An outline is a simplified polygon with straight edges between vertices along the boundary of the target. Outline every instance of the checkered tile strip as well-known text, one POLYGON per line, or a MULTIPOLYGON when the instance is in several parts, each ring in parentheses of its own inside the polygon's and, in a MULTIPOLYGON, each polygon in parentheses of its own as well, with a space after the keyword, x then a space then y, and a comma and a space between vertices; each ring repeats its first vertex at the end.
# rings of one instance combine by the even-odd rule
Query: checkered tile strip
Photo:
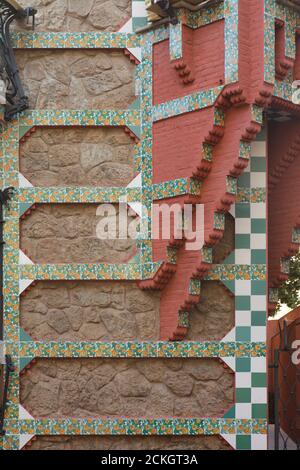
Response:
MULTIPOLYGON (((239 419, 255 419, 262 420, 267 418, 267 389, 266 358, 257 357, 247 358, 236 358, 232 357, 224 360, 236 373, 235 406, 224 416, 239 419)), ((261 280, 236 280, 226 284, 235 294, 235 328, 225 337, 223 341, 243 341, 266 342, 266 315, 267 310, 266 291, 266 279, 262 278, 261 280)), ((246 265, 266 265, 266 251, 267 247, 266 230, 267 215, 265 202, 244 202, 235 204, 231 212, 235 217, 235 250, 225 262, 246 265)), ((257 188, 266 189, 266 133, 262 131, 256 141, 252 143, 250 163, 243 175, 239 177, 238 184, 239 188, 250 190, 257 188)), ((236 435, 226 438, 235 449, 264 449, 267 445, 267 434, 256 434, 253 429, 248 436, 236 435)))

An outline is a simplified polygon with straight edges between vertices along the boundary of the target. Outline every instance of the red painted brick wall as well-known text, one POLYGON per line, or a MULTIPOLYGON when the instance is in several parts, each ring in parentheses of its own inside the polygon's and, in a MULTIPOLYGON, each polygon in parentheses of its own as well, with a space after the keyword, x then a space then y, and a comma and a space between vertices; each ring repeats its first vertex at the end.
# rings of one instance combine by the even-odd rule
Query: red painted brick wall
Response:
POLYGON ((184 52, 186 52, 184 59, 194 72, 195 80, 191 85, 183 85, 181 80, 170 61, 169 40, 162 41, 154 46, 153 91, 154 94, 153 99, 155 104, 171 100, 191 93, 220 85, 220 80, 224 82, 224 21, 222 20, 200 28, 196 30, 192 30, 184 26, 184 52))

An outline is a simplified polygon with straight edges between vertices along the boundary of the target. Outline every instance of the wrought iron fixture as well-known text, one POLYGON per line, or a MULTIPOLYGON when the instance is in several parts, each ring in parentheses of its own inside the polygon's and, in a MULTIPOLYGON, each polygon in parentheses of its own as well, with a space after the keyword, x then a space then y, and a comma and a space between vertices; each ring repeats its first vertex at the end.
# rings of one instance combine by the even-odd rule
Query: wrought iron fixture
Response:
POLYGON ((163 16, 167 16, 172 24, 177 24, 178 22, 176 11, 172 5, 170 0, 153 0, 152 2, 154 6, 159 8, 159 10, 161 10, 163 14, 163 16))
POLYGON ((1 260, 0 267, 0 282, 1 286, 0 299, 0 345, 3 349, 0 353, 0 436, 5 434, 4 425, 4 419, 7 400, 7 395, 10 375, 13 369, 11 358, 9 355, 4 355, 3 340, 4 339, 3 322, 4 307, 3 296, 3 248, 5 243, 3 236, 4 216, 3 212, 4 206, 9 207, 9 202, 13 194, 14 188, 10 187, 0 191, 0 256, 1 260))
POLYGON ((0 373, 1 380, 1 384, 2 392, 1 390, 0 415, 0 436, 1 436, 5 435, 4 422, 5 414, 7 403, 8 389, 11 371, 12 373, 14 369, 12 363, 11 356, 9 355, 5 355, 5 359, 4 364, 5 365, 1 366, 2 370, 0 373), (2 376, 3 373, 3 378, 2 376))
POLYGON ((28 98, 25 93, 20 79, 15 57, 10 38, 10 26, 14 19, 27 19, 27 23, 29 23, 29 18, 32 18, 32 25, 34 28, 35 15, 38 11, 31 7, 23 9, 15 0, 0 0, 0 77, 5 85, 5 95, 6 101, 4 118, 8 120, 12 119, 16 114, 28 108, 28 98))

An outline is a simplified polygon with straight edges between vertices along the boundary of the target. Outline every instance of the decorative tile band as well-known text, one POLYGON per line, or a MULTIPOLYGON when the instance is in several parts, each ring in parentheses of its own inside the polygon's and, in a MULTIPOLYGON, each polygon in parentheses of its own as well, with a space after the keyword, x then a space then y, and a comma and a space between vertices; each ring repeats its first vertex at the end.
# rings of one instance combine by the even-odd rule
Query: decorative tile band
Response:
POLYGON ((12 41, 13 47, 21 49, 28 48, 44 49, 83 48, 133 48, 140 47, 141 43, 141 36, 133 33, 111 32, 29 32, 14 32, 12 35, 12 41))
POLYGON ((188 194, 189 178, 181 178, 176 180, 171 180, 159 183, 153 185, 153 200, 157 200, 179 196, 188 194))
POLYGON ((19 202, 28 204, 41 203, 117 203, 126 198, 126 202, 135 202, 140 200, 142 191, 141 188, 107 187, 79 187, 58 187, 40 188, 38 187, 22 188, 15 192, 19 202))
POLYGON ((213 105, 221 92, 224 86, 219 86, 208 90, 195 93, 186 96, 182 98, 177 99, 154 106, 152 112, 153 122, 154 122, 171 117, 205 108, 213 105))
POLYGON ((266 202, 266 189, 264 188, 251 188, 238 187, 236 203, 257 203, 266 202))
POLYGON ((128 109, 126 110, 58 110, 39 110, 27 111, 20 114, 19 121, 19 126, 101 126, 140 126, 140 110, 134 109, 128 109))
POLYGON ((20 271, 20 279, 25 280, 110 280, 135 280, 148 279, 152 278, 160 267, 161 263, 146 263, 140 264, 136 263, 120 264, 113 264, 100 263, 96 264, 49 264, 21 265, 19 269, 20 271))
POLYGON ((207 418, 182 418, 150 419, 137 418, 133 419, 129 418, 105 419, 94 418, 82 419, 69 418, 63 419, 51 419, 44 418, 40 419, 23 419, 19 420, 15 419, 5 421, 5 427, 8 436, 27 434, 34 435, 203 435, 226 434, 265 434, 267 431, 267 420, 263 419, 243 419, 207 418))
POLYGON ((235 264, 225 264, 223 265, 214 265, 207 275, 204 279, 207 280, 218 280, 222 281, 241 280, 251 280, 266 281, 266 265, 264 264, 241 265, 235 264))
POLYGON ((266 353, 266 348, 265 343, 257 342, 219 342, 215 341, 209 342, 165 342, 161 341, 155 342, 43 342, 25 341, 18 343, 8 341, 6 344, 6 352, 10 354, 15 358, 78 358, 92 357, 97 358, 195 358, 242 357, 265 357, 266 353))

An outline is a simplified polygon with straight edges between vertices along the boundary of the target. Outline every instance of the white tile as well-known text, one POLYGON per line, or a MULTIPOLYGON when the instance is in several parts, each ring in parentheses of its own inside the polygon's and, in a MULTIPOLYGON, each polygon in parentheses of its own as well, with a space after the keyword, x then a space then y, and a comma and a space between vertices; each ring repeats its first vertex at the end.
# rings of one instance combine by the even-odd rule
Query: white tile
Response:
POLYGON ((236 332, 235 328, 234 327, 229 333, 225 335, 223 339, 222 338, 221 342, 234 342, 236 339, 235 331, 236 332))
POLYGON ((251 329, 251 341, 256 342, 266 342, 266 327, 262 326, 252 326, 251 329))
POLYGON ((234 406, 236 406, 236 419, 251 419, 252 417, 252 408, 251 404, 242 403, 238 403, 234 406))
POLYGON ((147 15, 147 13, 144 1, 133 1, 132 4, 132 17, 139 17, 139 18, 148 16, 147 15))
POLYGON ((236 249, 235 252, 235 260, 236 264, 251 264, 251 253, 249 249, 236 249))
POLYGON ((34 262, 21 250, 19 250, 19 264, 22 265, 31 264, 29 265, 34 265, 34 262))
POLYGON ((35 418, 21 405, 19 405, 19 419, 21 420, 25 419, 28 420, 28 419, 32 420, 35 418))
POLYGON ((237 372, 235 376, 236 384, 236 388, 251 388, 251 372, 237 372))
POLYGON ((236 361, 234 357, 222 357, 223 362, 229 366, 227 367, 230 367, 234 372, 236 369, 236 361))
POLYGON ((236 435, 234 434, 221 434, 221 436, 225 441, 229 443, 230 446, 234 449, 236 449, 236 435))
POLYGON ((35 281, 31 280, 23 279, 25 280, 19 280, 19 293, 21 296, 22 292, 23 292, 35 281))
POLYGON ((265 387, 261 387, 255 388, 257 387, 253 388, 252 387, 251 396, 251 403, 254 404, 263 404, 267 403, 267 388, 265 387))
POLYGON ((250 182, 251 188, 257 187, 262 188, 266 187, 266 174, 263 172, 252 172, 250 176, 250 182))
POLYGON ((236 219, 235 228, 236 234, 249 234, 251 231, 251 222, 250 218, 238 218, 236 219))
POLYGON ((130 48, 128 49, 131 54, 138 60, 141 61, 141 48, 135 47, 137 48, 130 48))
POLYGON ((266 157, 266 141, 256 141, 251 144, 251 156, 258 157, 266 157))
POLYGON ((233 204, 230 209, 229 212, 234 218, 235 216, 235 204, 233 204))
POLYGON ((267 450, 267 434, 255 434, 251 435, 251 449, 254 450, 267 450))
POLYGON ((267 368, 267 358, 265 357, 254 357, 256 358, 251 358, 251 371, 260 373, 262 372, 266 372, 267 368))
POLYGON ((238 326, 251 326, 251 311, 236 311, 235 318, 235 325, 238 326))
POLYGON ((25 178, 23 174, 19 173, 19 186, 20 188, 24 188, 33 187, 32 183, 31 183, 25 178))
POLYGON ((133 30, 132 18, 130 18, 120 29, 119 31, 122 32, 127 33, 131 33, 133 30))
POLYGON ((266 234, 250 234, 250 248, 253 249, 266 249, 266 234))
POLYGON ((19 450, 23 449, 23 448, 34 436, 35 435, 27 434, 22 434, 20 435, 19 444, 19 450))
POLYGON ((267 300, 265 295, 252 295, 251 298, 250 303, 251 301, 251 310, 254 311, 265 311, 266 309, 266 300, 267 300))
POLYGON ((266 203, 263 202, 259 203, 251 204, 250 212, 251 216, 251 219, 256 218, 261 218, 265 219, 266 217, 266 203))
POLYGON ((245 280, 236 280, 235 283, 235 289, 236 295, 251 295, 251 281, 245 280))

